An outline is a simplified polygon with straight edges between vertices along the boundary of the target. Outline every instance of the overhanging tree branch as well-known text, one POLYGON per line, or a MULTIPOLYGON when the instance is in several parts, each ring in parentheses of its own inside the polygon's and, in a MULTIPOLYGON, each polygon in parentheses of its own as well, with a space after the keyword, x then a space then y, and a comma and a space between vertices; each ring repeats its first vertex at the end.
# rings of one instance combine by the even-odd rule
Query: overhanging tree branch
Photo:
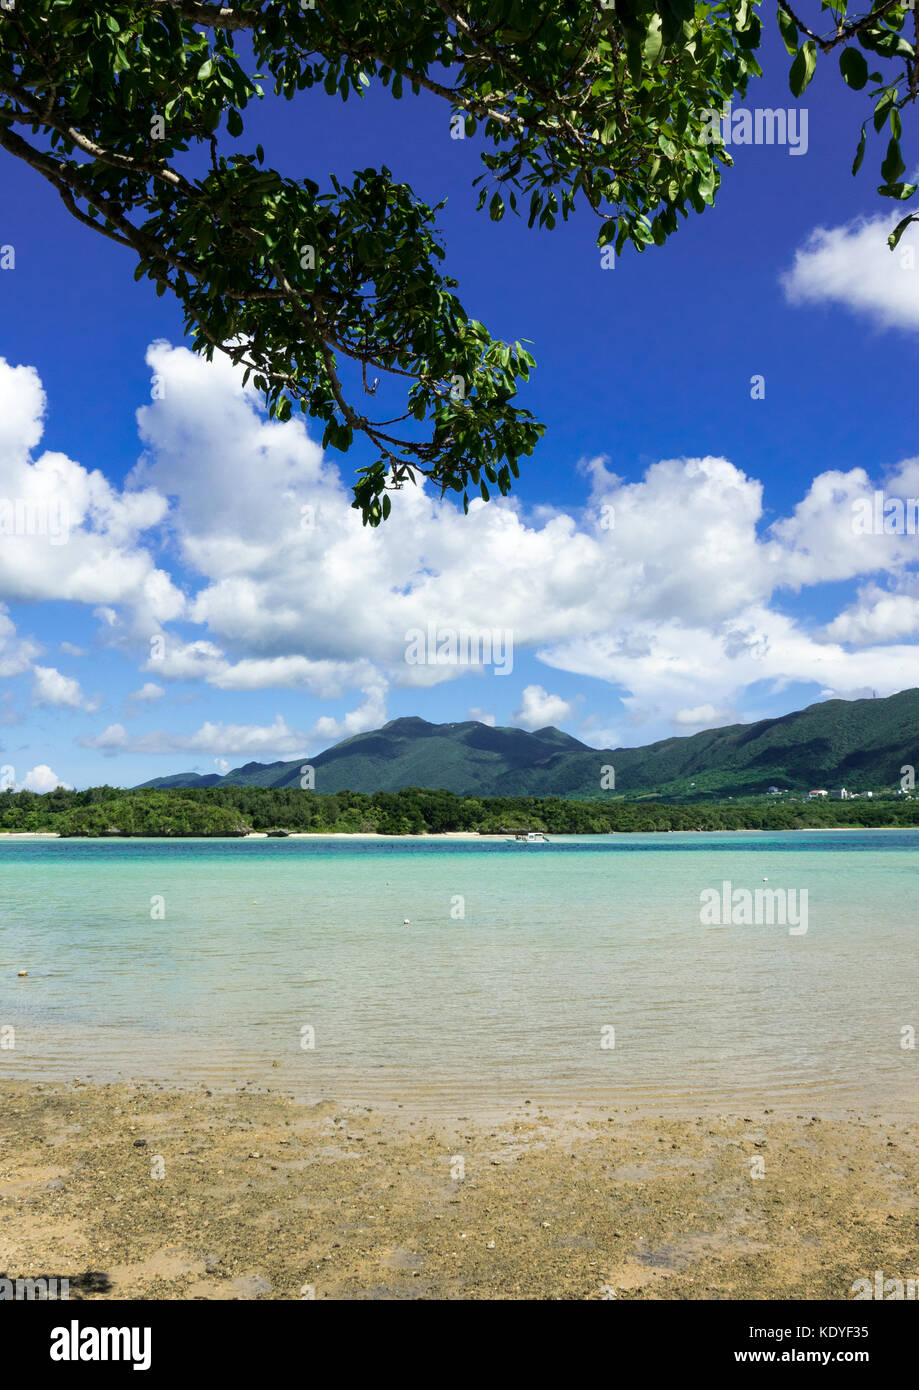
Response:
MULTIPOLYGON (((387 488, 419 475, 446 491, 506 494, 543 428, 515 399, 535 362, 521 343, 504 343, 466 313, 441 265, 445 254, 436 232, 436 213, 384 168, 357 170, 349 181, 286 178, 266 165, 260 145, 242 154, 225 142, 245 136, 245 108, 262 95, 260 72, 283 100, 318 86, 331 98, 359 97, 374 83, 399 99, 407 89, 444 103, 463 133, 483 139, 480 203, 499 222, 508 208, 548 231, 584 203, 602 219, 598 245, 661 246, 686 216, 712 205, 729 155, 710 135, 709 117, 757 76, 760 23, 751 0, 721 0, 696 12, 694 0, 619 0, 615 9, 587 0, 534 7, 523 0, 424 0, 409 8, 400 0, 317 0, 313 9, 289 0, 243 0, 231 7, 194 0, 112 0, 103 8, 32 0, 0 16, 0 147, 50 181, 74 219, 137 255, 135 275, 176 296, 196 351, 226 354, 261 391, 272 414, 283 421, 296 409, 321 423, 323 446, 347 450, 360 438, 376 452, 354 486, 355 505, 373 526, 389 513, 387 488), (352 387, 368 396, 367 368, 379 374, 381 419, 373 420, 352 399, 352 387), (388 433, 400 421, 413 422, 401 438, 388 433), (397 410, 387 397, 405 390, 397 410)), ((808 81, 813 69, 808 43, 823 53, 853 38, 882 56, 906 58, 906 80, 879 98, 896 140, 900 108, 917 96, 916 50, 902 39, 902 10, 885 0, 869 16, 839 17, 833 34, 820 39, 780 0, 780 24, 808 81)), ((885 180, 899 195, 898 146, 885 162, 885 180)))

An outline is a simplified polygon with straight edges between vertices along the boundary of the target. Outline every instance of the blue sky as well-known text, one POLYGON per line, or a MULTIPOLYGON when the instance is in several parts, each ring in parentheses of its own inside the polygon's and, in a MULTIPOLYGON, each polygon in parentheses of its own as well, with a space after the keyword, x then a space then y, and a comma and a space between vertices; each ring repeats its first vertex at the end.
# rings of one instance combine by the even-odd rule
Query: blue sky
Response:
POLYGON ((764 57, 768 77, 750 88, 745 107, 807 107, 807 153, 780 146, 737 146, 714 209, 689 220, 662 250, 623 253, 613 270, 603 270, 593 220, 583 212, 550 234, 476 213, 477 142, 450 140, 448 109, 431 97, 394 101, 381 90, 342 105, 318 94, 253 110, 240 149, 262 142, 268 159, 288 174, 316 178, 384 163, 431 202, 449 199, 438 221, 465 307, 500 336, 531 339, 538 366, 523 401, 548 427, 510 502, 462 513, 419 490, 396 495, 392 521, 371 536, 347 506, 351 471, 370 459, 362 448, 325 460, 299 424, 269 425, 229 371, 190 357, 175 304, 134 281, 131 256, 72 221, 48 186, 6 155, 0 243, 15 247, 15 268, 0 272, 0 493, 13 502, 51 485, 68 496, 67 538, 0 536, 0 759, 17 785, 133 783, 158 774, 301 756, 399 715, 559 726, 591 743, 615 747, 784 712, 830 695, 886 694, 919 683, 916 536, 854 534, 853 506, 876 491, 919 497, 916 404, 919 271, 912 263, 909 231, 893 257, 884 246, 888 207, 875 193, 876 141, 857 180, 848 172, 868 97, 848 91, 826 62, 800 102, 789 95, 785 49, 769 34, 764 57), (406 632, 426 626, 513 640, 513 668, 407 665, 406 632), (765 398, 750 398, 754 376, 764 377, 765 398))

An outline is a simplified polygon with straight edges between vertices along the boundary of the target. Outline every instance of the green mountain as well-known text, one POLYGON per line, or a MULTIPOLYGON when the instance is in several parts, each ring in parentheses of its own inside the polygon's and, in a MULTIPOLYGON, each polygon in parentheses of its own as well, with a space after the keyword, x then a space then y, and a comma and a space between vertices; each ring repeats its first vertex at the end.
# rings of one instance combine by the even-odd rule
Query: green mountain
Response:
POLYGON ((315 791, 393 792, 406 787, 441 788, 462 795, 497 797, 530 796, 581 799, 615 795, 696 798, 764 793, 772 786, 798 792, 816 787, 876 790, 897 788, 903 765, 919 765, 919 690, 911 689, 884 699, 825 701, 784 716, 747 725, 734 725, 634 748, 599 751, 552 727, 530 732, 478 723, 433 724, 416 717, 395 719, 374 732, 355 735, 312 758, 268 764, 250 762, 224 775, 180 774, 143 783, 150 788, 221 786, 299 787, 303 765, 313 767, 315 791), (604 789, 602 778, 607 768, 614 768, 615 791, 604 789))
POLYGON ((200 775, 192 773, 178 774, 156 779, 142 786, 159 789, 183 789, 191 787, 200 787, 204 788, 222 784, 225 779, 219 774, 200 775))

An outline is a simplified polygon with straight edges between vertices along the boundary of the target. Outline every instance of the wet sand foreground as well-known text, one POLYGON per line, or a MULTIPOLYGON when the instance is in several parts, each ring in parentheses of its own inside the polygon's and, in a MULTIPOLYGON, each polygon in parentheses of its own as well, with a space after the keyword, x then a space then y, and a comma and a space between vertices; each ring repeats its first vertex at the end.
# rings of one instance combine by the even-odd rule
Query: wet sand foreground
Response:
POLYGON ((273 1093, 176 1091, 149 1085, 30 1085, 0 1082, 0 1273, 10 1278, 69 1276, 72 1298, 225 1299, 636 1299, 811 1298, 850 1299, 857 1278, 919 1276, 919 1124, 870 1117, 823 1121, 809 1114, 784 1119, 769 1112, 679 1119, 640 1116, 632 1111, 575 1112, 525 1105, 501 1118, 424 1119, 414 1112, 299 1103, 273 1093))

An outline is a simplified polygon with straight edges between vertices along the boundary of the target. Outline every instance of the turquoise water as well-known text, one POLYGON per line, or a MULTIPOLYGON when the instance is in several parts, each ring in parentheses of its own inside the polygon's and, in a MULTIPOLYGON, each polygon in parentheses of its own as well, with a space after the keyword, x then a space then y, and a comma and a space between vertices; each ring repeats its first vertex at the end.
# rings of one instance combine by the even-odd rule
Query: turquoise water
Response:
POLYGON ((919 830, 748 834, 677 834, 559 839, 539 848, 478 841, 392 840, 0 841, 0 1025, 14 1028, 14 1047, 0 1047, 0 1077, 99 1080, 128 1077, 217 1086, 249 1081, 312 1099, 421 1102, 432 1108, 554 1100, 620 1105, 912 1110, 916 1104, 919 1050, 901 1047, 904 1027, 919 1028, 919 830), (807 932, 794 934, 782 925, 702 924, 699 894, 712 887, 759 888, 808 890, 807 932))

